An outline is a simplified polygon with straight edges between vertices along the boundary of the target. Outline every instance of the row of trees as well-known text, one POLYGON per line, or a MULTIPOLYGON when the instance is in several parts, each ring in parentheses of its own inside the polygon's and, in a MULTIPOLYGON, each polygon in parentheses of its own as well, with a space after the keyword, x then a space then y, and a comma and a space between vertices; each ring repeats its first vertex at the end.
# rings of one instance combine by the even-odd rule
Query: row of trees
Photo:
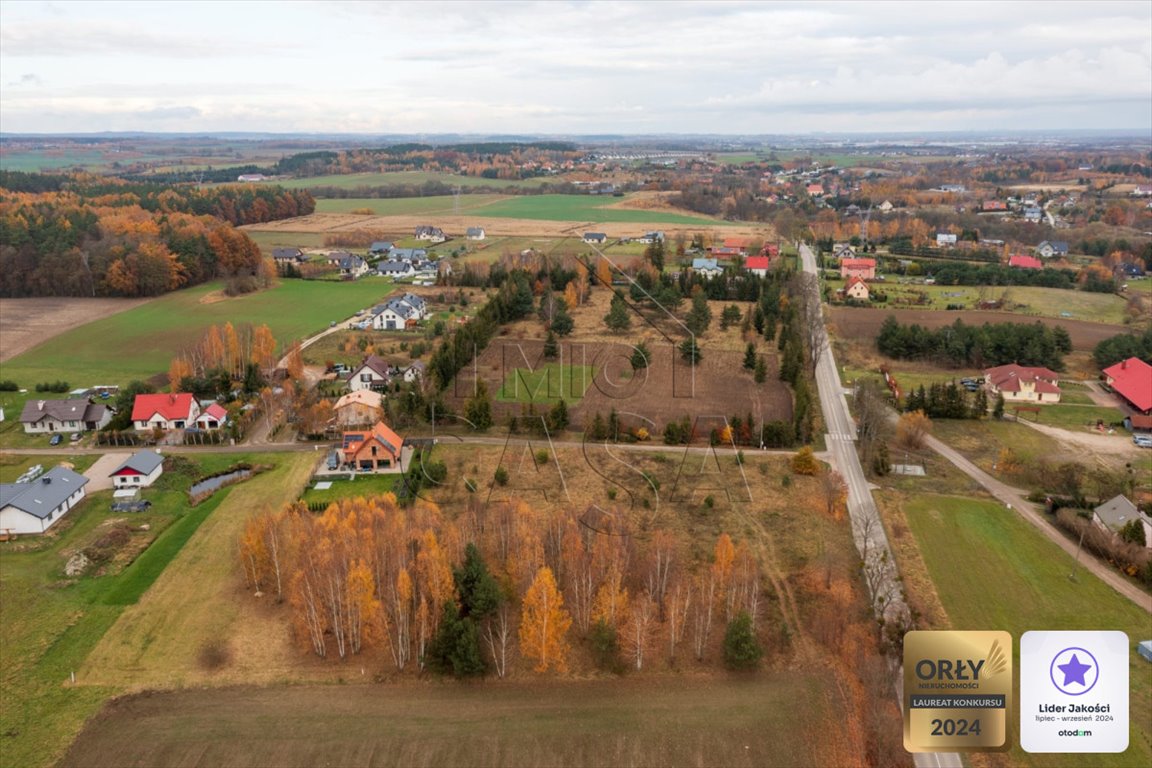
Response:
MULTIPOLYGON (((983 386, 970 395, 953 381, 946 383, 933 383, 926 389, 923 385, 908 393, 904 406, 906 413, 919 411, 932 418, 967 419, 983 419, 988 413, 988 398, 983 386)), ((1003 403, 1002 395, 998 401, 1001 415, 1003 403)))
POLYGON ((903 325, 891 314, 882 323, 877 339, 877 350, 885 355, 897 359, 925 359, 953 367, 969 366, 982 367, 1016 363, 1027 366, 1043 366, 1059 372, 1064 368, 1063 355, 1071 352, 1071 341, 1067 330, 1060 326, 1048 326, 1042 323, 986 323, 981 326, 968 325, 959 319, 952 325, 933 330, 914 324, 903 325))
POLYGON ((315 516, 297 505, 253 517, 246 526, 238 552, 248 586, 287 602, 299 639, 318 656, 347 658, 369 647, 385 649, 396 669, 427 668, 466 677, 491 672, 504 677, 518 656, 540 671, 568 669, 577 639, 620 651, 593 659, 611 668, 623 661, 639 671, 657 655, 674 662, 685 651, 701 662, 714 654, 717 629, 746 616, 735 631, 734 650, 753 650, 761 594, 759 565, 747 546, 721 533, 708 563, 690 562, 671 535, 659 529, 640 541, 621 523, 595 530, 577 513, 552 517, 521 503, 502 504, 485 511, 474 508, 452 521, 424 500, 403 508, 387 495, 373 499, 344 500, 315 516))
POLYGON ((1104 340, 1098 343, 1093 350, 1093 359, 1100 368, 1106 368, 1128 358, 1136 357, 1152 365, 1152 327, 1137 335, 1129 333, 1120 334, 1104 340))

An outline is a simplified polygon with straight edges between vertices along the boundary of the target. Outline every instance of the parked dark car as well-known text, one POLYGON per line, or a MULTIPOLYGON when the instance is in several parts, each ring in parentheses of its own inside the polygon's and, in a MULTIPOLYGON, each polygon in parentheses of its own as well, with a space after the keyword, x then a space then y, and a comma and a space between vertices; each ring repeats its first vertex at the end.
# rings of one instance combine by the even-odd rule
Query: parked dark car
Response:
POLYGON ((59 445, 62 441, 62 435, 58 434, 54 434, 50 439, 50 445, 53 446, 59 445))

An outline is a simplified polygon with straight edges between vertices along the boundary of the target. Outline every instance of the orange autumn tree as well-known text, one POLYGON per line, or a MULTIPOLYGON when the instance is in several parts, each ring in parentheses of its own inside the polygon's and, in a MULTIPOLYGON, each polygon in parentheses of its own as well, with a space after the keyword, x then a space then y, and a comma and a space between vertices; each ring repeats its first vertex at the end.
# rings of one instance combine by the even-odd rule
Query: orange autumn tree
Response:
POLYGON ((572 622, 571 617, 563 606, 563 598, 557 586, 552 570, 546 566, 539 569, 522 602, 522 614, 519 637, 522 654, 527 658, 536 660, 535 671, 544 672, 551 668, 559 672, 566 671, 570 645, 566 636, 572 622))

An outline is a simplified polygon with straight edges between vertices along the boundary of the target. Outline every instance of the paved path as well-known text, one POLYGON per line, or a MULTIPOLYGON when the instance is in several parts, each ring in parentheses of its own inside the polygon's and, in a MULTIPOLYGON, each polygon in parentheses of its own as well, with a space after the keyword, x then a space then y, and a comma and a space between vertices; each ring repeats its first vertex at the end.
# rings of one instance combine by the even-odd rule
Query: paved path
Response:
MULTIPOLYGON (((1026 500, 1024 492, 1005 483, 986 473, 957 451, 929 435, 926 444, 986 489, 996 498, 1007 505, 1035 527, 1047 538, 1056 544, 1074 558, 1077 553, 1077 544, 1069 540, 1058 530, 1046 521, 1036 505, 1026 500)), ((1090 571, 1111 587, 1146 611, 1152 613, 1152 596, 1127 581, 1112 569, 1087 552, 1079 553, 1081 567, 1090 571)))
POLYGON ((103 455, 87 470, 83 474, 89 481, 85 489, 87 493, 111 489, 113 484, 110 474, 133 454, 130 452, 111 452, 103 455))

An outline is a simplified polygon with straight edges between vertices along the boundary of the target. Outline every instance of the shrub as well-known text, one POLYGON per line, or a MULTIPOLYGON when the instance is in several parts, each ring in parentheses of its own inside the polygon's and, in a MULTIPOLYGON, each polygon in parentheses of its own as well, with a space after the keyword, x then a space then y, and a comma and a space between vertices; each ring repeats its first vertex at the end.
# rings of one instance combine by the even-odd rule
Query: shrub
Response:
POLYGON ((623 671, 623 664, 619 655, 619 644, 616 630, 601 617, 592 627, 589 634, 589 642, 594 662, 599 669, 619 674, 623 671))
POLYGON ((19 391, 19 386, 15 381, 9 380, 2 380, 0 383, 0 391, 19 391))
POLYGON ((43 382, 35 384, 35 391, 40 392, 64 393, 69 391, 70 386, 68 382, 59 380, 54 382, 43 382))
POLYGON ((545 449, 541 449, 536 452, 535 457, 537 463, 541 465, 548 463, 550 457, 549 452, 545 449))
POLYGON ((815 476, 819 471, 820 467, 818 462, 815 458, 811 446, 804 446, 794 455, 791 461, 791 465, 792 471, 796 474, 815 476))
POLYGON ((727 667, 734 670, 748 670, 756 668, 763 654, 763 650, 756 637, 751 618, 745 611, 741 611, 728 625, 724 640, 724 660, 727 667))
POLYGON ((498 486, 506 486, 508 482, 509 478, 507 470, 503 467, 499 467, 495 470, 494 479, 498 486))
POLYGON ((614 486, 607 489, 607 496, 609 500, 614 500, 617 496, 617 490, 614 486))

